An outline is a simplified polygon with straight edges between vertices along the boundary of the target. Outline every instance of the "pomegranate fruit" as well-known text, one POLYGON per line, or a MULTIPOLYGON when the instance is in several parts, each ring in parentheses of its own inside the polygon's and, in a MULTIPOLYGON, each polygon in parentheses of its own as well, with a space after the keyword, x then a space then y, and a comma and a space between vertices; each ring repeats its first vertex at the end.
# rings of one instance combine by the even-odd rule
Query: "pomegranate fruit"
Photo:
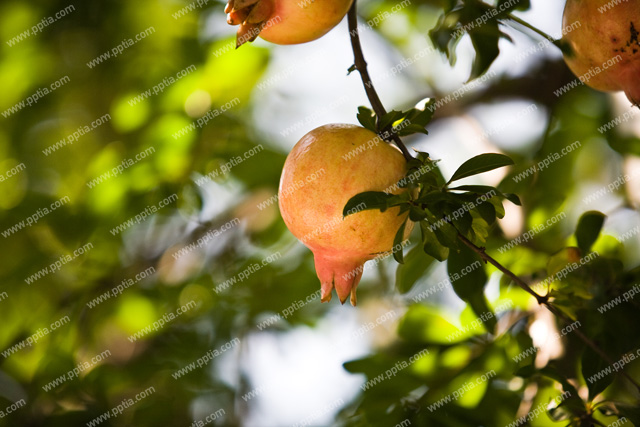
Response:
MULTIPOLYGON (((339 299, 343 304, 350 295, 351 304, 356 306, 356 288, 361 278, 365 262, 392 250, 395 235, 408 214, 399 215, 399 208, 395 207, 382 212, 378 210, 366 210, 343 217, 343 210, 349 199, 359 193, 367 191, 385 191, 396 194, 405 190, 394 185, 405 176, 407 169, 406 161, 398 149, 388 144, 373 132, 359 126, 344 124, 330 124, 315 129, 308 133, 295 145, 285 161, 279 188, 279 204, 282 216, 289 230, 313 252, 316 271, 321 283, 321 302, 330 301, 334 286, 339 299)), ((405 239, 412 230, 410 220, 405 230, 405 239)))
POLYGON ((305 43, 320 38, 339 23, 348 11, 353 0, 229 0, 225 10, 227 14, 227 22, 231 25, 239 25, 236 41, 237 48, 248 41, 253 41, 259 36, 272 43, 285 45, 305 43))
POLYGON ((640 0, 629 0, 614 5, 608 0, 567 0, 563 17, 563 28, 572 28, 564 37, 573 51, 569 54, 565 54, 565 61, 574 74, 589 86, 602 91, 624 91, 631 102, 635 105, 640 105, 640 41, 638 35, 640 28, 640 0), (581 23, 578 28, 573 29, 576 22, 581 23))

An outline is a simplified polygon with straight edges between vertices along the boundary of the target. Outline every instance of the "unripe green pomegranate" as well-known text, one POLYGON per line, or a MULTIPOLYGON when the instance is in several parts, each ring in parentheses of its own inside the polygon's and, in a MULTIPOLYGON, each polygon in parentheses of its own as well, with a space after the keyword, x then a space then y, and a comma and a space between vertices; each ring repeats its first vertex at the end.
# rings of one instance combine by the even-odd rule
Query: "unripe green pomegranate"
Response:
MULTIPOLYGON (((383 141, 377 134, 358 126, 343 124, 330 124, 315 129, 308 133, 296 144, 286 159, 279 186, 279 204, 282 216, 289 230, 314 253, 315 268, 321 283, 321 301, 329 302, 334 286, 339 299, 343 304, 350 295, 352 305, 356 305, 356 288, 362 275, 364 262, 391 251, 395 235, 408 214, 399 215, 398 207, 382 212, 375 210, 367 210, 343 217, 343 210, 348 200, 359 193, 367 191, 386 191, 396 194, 401 191, 395 184, 405 176, 407 169, 406 161, 399 150, 383 141)), ((409 221, 405 236, 412 230, 409 221)))
POLYGON ((238 47, 248 41, 253 41, 259 36, 272 43, 285 45, 305 43, 320 38, 339 23, 348 11, 353 0, 229 0, 225 11, 227 15, 227 22, 232 25, 239 25, 236 44, 238 47))
POLYGON ((637 34, 640 29, 640 0, 628 0, 614 4, 609 0, 567 0, 563 18, 563 27, 567 28, 576 22, 580 23, 579 27, 565 35, 564 39, 570 44, 573 53, 565 55, 565 61, 574 74, 589 86, 602 91, 624 91, 631 102, 635 105, 640 105, 640 41, 637 34))

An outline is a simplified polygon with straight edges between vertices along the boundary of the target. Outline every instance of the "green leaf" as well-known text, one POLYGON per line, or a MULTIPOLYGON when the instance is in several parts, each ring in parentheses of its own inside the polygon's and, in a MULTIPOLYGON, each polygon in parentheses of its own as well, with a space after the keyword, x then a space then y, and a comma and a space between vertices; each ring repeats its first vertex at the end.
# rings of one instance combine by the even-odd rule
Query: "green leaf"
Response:
POLYGON ((484 295, 484 288, 488 279, 487 275, 483 266, 483 262, 479 255, 464 245, 460 245, 460 249, 458 252, 452 251, 449 255, 447 262, 447 268, 450 281, 455 292, 461 299, 469 304, 474 312, 483 322, 489 332, 493 332, 497 323, 484 295))
POLYGON ((403 113, 400 111, 396 111, 394 110, 389 112, 382 116, 379 123, 379 128, 380 130, 384 130, 391 126, 392 124, 403 117, 403 113))
POLYGON ((398 216, 400 216, 408 211, 411 211, 412 206, 407 203, 403 203, 398 205, 396 205, 390 204, 390 206, 399 206, 398 216))
POLYGON ((372 191, 360 193, 352 197, 346 204, 343 209, 343 217, 365 210, 375 209, 379 209, 384 212, 389 206, 390 201, 396 197, 395 195, 382 192, 372 191))
POLYGON ((475 239, 470 239, 475 243, 481 246, 485 244, 487 239, 489 235, 489 223, 478 214, 476 216, 472 210, 473 219, 471 229, 475 235, 475 239))
POLYGON ((432 162, 428 153, 419 151, 414 149, 417 153, 416 158, 420 163, 418 166, 418 168, 424 164, 430 162, 432 162))
POLYGON ((443 10, 447 13, 454 9, 454 8, 457 4, 457 0, 442 0, 438 1, 439 6, 443 8, 443 10))
MULTIPOLYGON (((582 364, 582 374, 585 379, 589 378, 593 375, 607 368, 609 364, 602 359, 594 350, 587 346, 584 351, 581 358, 582 364)), ((608 375, 593 382, 589 381, 585 381, 589 391, 589 401, 593 400, 596 396, 602 392, 612 383, 615 378, 615 375, 608 375)))
POLYGON ((396 271, 396 287, 401 294, 409 292, 416 283, 423 275, 428 268, 433 263, 434 259, 426 255, 423 250, 421 245, 417 245, 409 251, 405 257, 405 262, 399 265, 396 271))
POLYGON ((501 38, 512 41, 508 35, 500 31, 498 19, 501 15, 496 8, 489 6, 482 2, 466 0, 458 3, 456 8, 442 15, 434 28, 429 32, 429 36, 434 46, 446 56, 452 66, 456 64, 456 49, 461 39, 466 35, 470 37, 476 53, 469 81, 485 73, 499 54, 499 42, 501 38), (482 17, 482 22, 477 21, 482 17))
POLYGON ((362 373, 368 376, 373 377, 378 374, 381 368, 381 362, 380 358, 375 355, 348 361, 342 364, 346 371, 353 373, 362 373))
POLYGON ((469 81, 479 77, 485 73, 500 53, 499 44, 500 37, 506 38, 510 40, 508 36, 501 32, 496 21, 482 25, 478 30, 471 31, 469 34, 476 53, 470 76, 469 81))
POLYGON ((489 201, 478 204, 475 209, 479 214, 487 223, 489 225, 493 224, 496 220, 496 212, 495 208, 492 203, 491 204, 489 201))
POLYGON ((445 223, 432 230, 441 244, 450 249, 456 249, 459 247, 457 237, 458 233, 456 229, 451 224, 445 223))
POLYGON ((426 185, 427 186, 434 187, 438 187, 439 183, 438 182, 438 175, 432 170, 428 171, 428 172, 420 174, 420 175, 417 179, 418 182, 426 185))
MULTIPOLYGON (((606 131, 605 135, 607 135, 607 141, 611 147, 613 149, 623 155, 630 154, 636 155, 636 156, 640 155, 640 138, 633 136, 624 136, 619 134, 618 132, 614 131, 615 127, 606 131)), ((608 120, 611 117, 607 117, 608 120)))
POLYGON ((584 403, 575 387, 551 364, 550 364, 539 370, 532 365, 524 366, 516 371, 516 375, 525 378, 530 378, 537 374, 544 376, 560 383, 564 392, 569 393, 558 406, 549 410, 549 415, 554 419, 563 419, 566 415, 565 408, 573 415, 583 414, 586 409, 584 403))
POLYGON ((415 108, 408 111, 406 117, 411 123, 420 125, 424 127, 430 123, 432 119, 433 115, 435 111, 435 101, 430 99, 430 100, 426 102, 423 109, 419 109, 415 108))
POLYGON ((521 206, 521 202, 519 196, 515 195, 517 194, 509 193, 503 193, 505 198, 510 201, 514 204, 518 206, 521 206))
POLYGON ((434 47, 444 54, 452 66, 455 65, 456 60, 455 49, 464 34, 465 33, 455 30, 456 25, 463 26, 459 24, 460 14, 461 16, 460 9, 456 9, 441 15, 435 27, 429 31, 429 37, 434 47))
POLYGON ((358 109, 357 119, 363 127, 374 132, 377 132, 375 117, 375 113, 367 107, 361 106, 358 109))
POLYGON ((462 215, 457 217, 458 218, 453 219, 453 224, 461 233, 466 235, 470 231, 472 226, 473 218, 469 211, 465 210, 462 215))
POLYGON ((505 166, 514 164, 513 160, 506 155, 495 153, 486 153, 474 157, 466 161, 457 169, 449 181, 450 182, 499 168, 505 166))
POLYGON ((408 211, 408 203, 411 199, 412 197, 411 193, 407 192, 403 192, 399 194, 388 194, 392 197, 389 198, 388 207, 401 206, 406 206, 408 211))
POLYGON ((409 171, 413 170, 417 170, 421 168, 423 166, 424 162, 424 161, 420 159, 421 158, 419 157, 425 153, 417 152, 418 153, 416 157, 414 157, 410 158, 407 162, 407 167, 409 171))
POLYGON ((426 221, 421 221, 420 226, 422 234, 422 243, 424 252, 439 261, 443 261, 447 259, 449 254, 449 248, 441 244, 434 231, 430 229, 426 221))
POLYGON ((573 414, 566 408, 561 404, 559 406, 550 408, 547 411, 550 418, 555 422, 557 422, 570 419, 573 414))
POLYGON ((640 425, 640 408, 637 406, 633 406, 626 404, 620 403, 616 405, 619 412, 622 416, 627 418, 632 424, 636 426, 640 425))
POLYGON ((501 200, 500 201, 497 197, 493 197, 487 201, 493 205, 493 206, 495 210, 497 219, 498 218, 502 218, 505 216, 505 212, 503 204, 501 200))
POLYGON ((425 226, 436 235, 438 241, 444 246, 451 249, 457 249, 458 245, 458 231, 450 224, 443 219, 439 219, 428 210, 426 210, 428 217, 428 223, 425 223, 425 226))
POLYGON ((498 196, 506 199, 510 201, 514 204, 520 206, 521 204, 519 197, 517 195, 510 193, 503 193, 495 187, 483 185, 461 185, 463 186, 452 187, 448 189, 451 190, 465 191, 472 192, 478 194, 489 194, 493 193, 498 196))
POLYGON ((420 183, 424 183, 430 186, 436 187, 438 184, 438 177, 430 164, 424 164, 416 159, 409 160, 413 164, 410 165, 406 175, 398 183, 399 187, 404 188, 412 184, 420 183))
POLYGON ((451 190, 466 191, 481 194, 485 194, 494 193, 498 195, 503 194, 496 188, 491 186, 483 185, 461 185, 463 186, 452 187, 448 189, 451 190))
POLYGON ((421 204, 433 204, 438 202, 447 201, 451 200, 450 195, 442 191, 438 190, 433 190, 426 194, 419 197, 416 201, 416 203, 421 204))
POLYGON ((541 374, 558 382, 562 385, 564 391, 569 392, 569 396, 563 401, 561 406, 565 406, 575 415, 580 414, 586 411, 586 408, 584 403, 580 397, 576 388, 568 382, 568 380, 552 365, 548 365, 538 371, 541 374))
POLYGON ((403 246, 402 244, 404 240, 404 234, 406 226, 408 219, 406 219, 399 228, 394 238, 393 255, 394 258, 398 263, 403 264, 404 261, 403 256, 403 246))
POLYGON ((589 211, 584 213, 583 213, 578 222, 575 234, 577 240, 578 246, 584 254, 588 253, 592 245, 598 238, 606 217, 603 213, 596 211, 589 211))
POLYGON ((608 417, 612 416, 616 416, 617 412, 614 402, 607 402, 598 407, 598 411, 604 415, 608 417))
MULTIPOLYGON (((406 136, 418 133, 428 134, 428 132, 424 127, 423 125, 415 124, 408 124, 410 125, 403 126, 397 133, 401 136, 406 136)), ((402 126, 397 126, 400 127, 402 126)))
POLYGON ((410 211, 409 219, 412 221, 417 222, 423 220, 427 218, 427 214, 421 209, 414 206, 410 206, 410 208, 409 213, 410 211))
POLYGON ((530 0, 521 0, 515 3, 511 0, 499 0, 497 5, 498 10, 502 10, 502 13, 506 13, 510 12, 514 10, 523 11, 529 10, 531 6, 530 4, 530 0))
POLYGON ((566 247, 557 252, 549 257, 547 264, 547 275, 551 278, 570 264, 578 263, 582 255, 581 254, 579 249, 574 247, 566 247))
POLYGON ((446 183, 446 181, 439 167, 436 164, 434 160, 434 163, 431 169, 431 172, 437 177, 438 185, 438 186, 443 187, 446 183))
POLYGON ((454 251, 450 254, 447 262, 447 266, 449 277, 453 285, 454 290, 459 297, 466 301, 479 294, 483 294, 484 287, 488 278, 482 265, 483 263, 480 257, 475 253, 465 246, 461 246, 459 251, 454 251))
POLYGON ((527 365, 518 369, 515 373, 515 375, 524 378, 529 378, 533 376, 533 375, 537 373, 537 370, 534 365, 527 365))
POLYGON ((413 304, 408 309, 406 313, 400 322, 397 329, 398 335, 404 342, 408 342, 414 344, 433 343, 450 344, 446 337, 451 334, 456 333, 459 329, 447 321, 442 315, 432 308, 421 304, 413 304))
POLYGON ((469 305, 472 309, 474 313, 478 316, 484 325, 487 331, 493 334, 497 326, 497 322, 494 311, 490 308, 484 293, 480 293, 475 295, 467 301, 469 305))

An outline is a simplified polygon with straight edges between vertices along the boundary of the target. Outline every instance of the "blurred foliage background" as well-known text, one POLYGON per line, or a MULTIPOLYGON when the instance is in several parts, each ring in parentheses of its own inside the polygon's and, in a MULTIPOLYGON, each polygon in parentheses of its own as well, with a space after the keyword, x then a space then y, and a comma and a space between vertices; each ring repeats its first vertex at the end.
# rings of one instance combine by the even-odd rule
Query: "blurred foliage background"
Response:
MULTIPOLYGON (((274 46, 261 41, 233 50, 234 29, 226 25, 222 3, 151 0, 80 3, 53 24, 45 20, 69 6, 68 1, 3 1, 0 8, 0 167, 0 315, 0 426, 81 426, 153 387, 153 392, 99 425, 201 425, 208 415, 212 426, 349 425, 505 426, 542 405, 543 413, 527 422, 533 426, 568 425, 568 420, 594 413, 600 425, 638 421, 639 390, 618 374, 591 385, 584 379, 607 366, 573 334, 549 339, 564 326, 494 268, 486 266, 486 295, 493 308, 508 302, 512 307, 499 313, 495 335, 472 323, 476 317, 448 288, 420 300, 419 294, 446 280, 446 266, 415 250, 400 269, 389 259, 368 268, 360 287, 358 308, 308 299, 318 288, 311 254, 286 229, 275 204, 264 205, 277 191, 280 171, 289 148, 310 129, 329 122, 356 123, 357 105, 368 105, 358 75, 346 75, 353 61, 345 22, 319 41, 299 46, 274 46), (192 301, 197 306, 136 340, 130 337, 192 301), (366 383, 426 349, 417 361, 369 389, 366 383), (471 382, 479 385, 434 412, 428 406, 471 382), (66 76, 69 81, 27 106, 16 105, 66 76), (257 265, 259 270, 220 292, 213 289, 257 265), (547 404, 569 389, 574 394, 559 408, 546 413, 547 404), (39 32, 16 40, 16 36, 44 21, 39 32), (180 370, 199 360, 203 366, 178 376, 180 370), (188 129, 206 114, 211 118, 202 128, 188 129), (41 332, 66 316, 70 320, 48 333, 41 332), (237 98, 233 106, 220 115, 211 113, 237 98), (517 361, 513 359, 534 345, 538 350, 517 361), (62 199, 67 200, 49 214, 44 211, 62 199), (91 124, 107 114, 106 122, 93 128, 91 124), (209 235, 206 245, 188 246, 209 235), (478 379, 492 370, 494 376, 480 383, 478 379), (119 55, 103 55, 125 45, 119 55), (111 353, 103 360, 94 360, 107 349, 111 353), (58 271, 36 274, 57 264, 58 271), (154 28, 138 41, 135 36, 154 28)), ((466 84, 476 54, 486 59, 496 45, 501 55, 485 64, 496 75, 437 110, 427 135, 409 137, 406 144, 431 154, 447 177, 468 157, 485 152, 509 153, 516 165, 469 180, 519 194, 523 206, 506 204, 506 217, 490 230, 486 251, 532 284, 571 260, 578 218, 587 210, 600 210, 608 216, 594 248, 599 260, 551 286, 559 303, 581 324, 580 331, 594 340, 615 360, 640 347, 638 300, 631 299, 602 314, 596 308, 633 288, 638 279, 638 235, 620 238, 640 224, 638 182, 631 179, 607 195, 585 202, 585 197, 639 167, 640 127, 637 117, 604 133, 597 129, 631 108, 622 95, 598 93, 582 85, 559 97, 553 92, 574 79, 554 46, 534 50, 541 37, 502 25, 498 29, 510 37, 462 37, 453 67, 433 46, 430 30, 443 27, 442 15, 475 2, 413 0, 398 10, 396 2, 372 0, 360 2, 361 24, 377 19, 361 36, 372 76, 388 109, 407 109, 426 98, 441 98, 466 84), (578 140, 579 148, 517 183, 513 177, 578 140), (562 212, 567 217, 507 251, 498 251, 505 243, 562 212)), ((535 0, 529 10, 513 12, 559 38, 563 2, 535 0)), ((624 368, 631 377, 640 378, 640 365, 631 363, 624 368)))

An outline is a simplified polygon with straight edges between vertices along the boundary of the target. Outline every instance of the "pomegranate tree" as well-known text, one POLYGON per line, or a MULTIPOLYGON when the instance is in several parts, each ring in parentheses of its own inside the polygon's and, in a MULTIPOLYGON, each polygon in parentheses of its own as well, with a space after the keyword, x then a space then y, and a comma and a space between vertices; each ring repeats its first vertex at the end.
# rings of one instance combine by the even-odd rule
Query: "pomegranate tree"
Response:
POLYGON ((259 36, 270 42, 283 45, 304 43, 315 40, 321 37, 338 24, 346 14, 353 0, 229 0, 225 10, 227 14, 227 22, 231 25, 239 25, 236 45, 239 46, 248 41, 253 41, 259 36))
POLYGON ((377 210, 367 210, 343 217, 343 209, 352 196, 367 191, 386 191, 396 194, 405 190, 394 185, 406 175, 407 163, 400 151, 388 144, 373 132, 359 126, 343 124, 330 124, 314 129, 303 137, 294 147, 286 159, 279 186, 279 204, 282 216, 289 230, 309 248, 313 251, 316 271, 321 284, 323 302, 330 301, 333 287, 343 304, 350 295, 351 305, 356 305, 356 288, 362 275, 364 262, 392 250, 395 234, 407 218, 407 214, 399 215, 398 207, 381 212, 377 210))
POLYGON ((631 102, 635 105, 640 104, 640 41, 638 37, 640 29, 640 0, 630 0, 612 5, 609 0, 568 0, 564 9, 563 24, 564 28, 571 27, 573 23, 579 22, 580 26, 566 35, 565 39, 571 48, 571 52, 565 55, 566 62, 570 68, 585 84, 602 91, 624 91, 631 102))

